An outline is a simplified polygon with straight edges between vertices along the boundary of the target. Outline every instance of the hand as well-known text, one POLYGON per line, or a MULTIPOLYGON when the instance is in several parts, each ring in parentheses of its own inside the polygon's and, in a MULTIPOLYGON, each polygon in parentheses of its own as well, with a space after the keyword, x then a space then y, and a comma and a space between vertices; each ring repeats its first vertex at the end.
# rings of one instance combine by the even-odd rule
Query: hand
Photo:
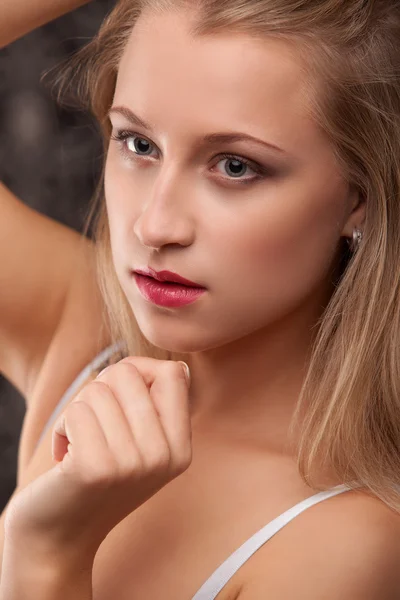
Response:
POLYGON ((22 540, 36 540, 39 546, 64 551, 70 548, 75 552, 81 550, 95 553, 106 535, 125 517, 189 467, 192 459, 191 428, 188 401, 188 385, 183 366, 177 362, 141 357, 128 357, 109 367, 84 387, 59 418, 53 429, 53 457, 59 463, 30 484, 15 496, 7 511, 6 524, 12 535, 19 535, 22 540))

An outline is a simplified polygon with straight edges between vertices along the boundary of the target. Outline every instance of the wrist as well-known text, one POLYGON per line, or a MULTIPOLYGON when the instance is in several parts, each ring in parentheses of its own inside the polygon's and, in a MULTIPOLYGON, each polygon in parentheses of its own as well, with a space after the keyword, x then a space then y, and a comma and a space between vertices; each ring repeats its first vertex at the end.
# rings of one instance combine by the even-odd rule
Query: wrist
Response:
POLYGON ((31 531, 29 527, 24 526, 18 518, 7 518, 4 526, 5 542, 9 549, 10 555, 14 556, 18 556, 28 561, 33 560, 40 564, 53 565, 58 568, 72 569, 81 566, 88 568, 93 566, 94 559, 102 540, 88 541, 87 536, 83 539, 77 536, 72 536, 67 540, 61 540, 54 536, 51 531, 43 532, 31 531))
POLYGON ((23 545, 7 537, 4 546, 0 591, 0 600, 55 600, 92 600, 92 573, 94 557, 80 554, 73 556, 70 552, 65 553, 62 547, 55 549, 45 548, 44 544, 37 543, 33 545, 28 542, 23 545))

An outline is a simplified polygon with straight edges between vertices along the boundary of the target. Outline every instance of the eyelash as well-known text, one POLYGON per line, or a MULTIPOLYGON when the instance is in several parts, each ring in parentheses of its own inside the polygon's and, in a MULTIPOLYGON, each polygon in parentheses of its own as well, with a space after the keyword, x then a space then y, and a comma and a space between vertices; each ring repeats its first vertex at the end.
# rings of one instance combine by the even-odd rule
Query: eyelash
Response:
MULTIPOLYGON (((272 176, 271 170, 265 168, 258 164, 243 157, 225 153, 223 153, 218 156, 220 160, 228 159, 232 160, 236 160, 247 166, 257 174, 255 177, 244 179, 237 178, 228 176, 226 179, 240 185, 248 185, 256 182, 267 176, 272 176)), ((147 138, 132 131, 126 130, 117 130, 117 133, 111 135, 111 139, 117 142, 119 146, 119 150, 125 158, 135 156, 135 153, 133 153, 126 148, 126 140, 135 137, 148 141, 149 144, 154 145, 150 140, 147 140, 147 138)), ((136 154, 137 157, 146 157, 147 155, 136 154)))

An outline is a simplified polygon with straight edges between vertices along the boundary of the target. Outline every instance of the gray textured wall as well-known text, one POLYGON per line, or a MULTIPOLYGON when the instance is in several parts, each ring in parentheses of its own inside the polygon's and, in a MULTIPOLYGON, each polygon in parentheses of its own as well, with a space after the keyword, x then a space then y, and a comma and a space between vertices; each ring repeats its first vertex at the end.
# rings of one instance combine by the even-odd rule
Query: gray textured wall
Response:
MULTIPOLYGON (((40 76, 48 69, 58 64, 70 54, 86 43, 96 32, 105 15, 110 11, 115 2, 111 0, 97 0, 27 35, 0 51, 0 179, 25 203, 77 230, 81 230, 90 198, 98 178, 102 151, 98 134, 92 120, 81 113, 68 111, 57 106, 51 96, 50 89, 40 82, 40 76)), ((25 411, 25 402, 6 380, 0 376, 0 512, 3 508, 15 487, 18 442, 25 411)))

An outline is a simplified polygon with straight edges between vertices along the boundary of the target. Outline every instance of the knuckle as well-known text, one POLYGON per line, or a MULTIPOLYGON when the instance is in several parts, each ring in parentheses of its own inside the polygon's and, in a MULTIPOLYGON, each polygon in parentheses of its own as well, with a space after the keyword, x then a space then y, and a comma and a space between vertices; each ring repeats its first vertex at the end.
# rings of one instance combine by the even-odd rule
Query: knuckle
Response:
POLYGON ((187 470, 190 465, 192 461, 192 453, 191 449, 189 449, 181 453, 175 462, 174 469, 177 475, 181 474, 182 473, 187 470))
POLYGON ((109 397, 112 393, 108 385, 103 381, 97 380, 93 380, 84 387, 79 394, 77 398, 82 399, 87 402, 91 400, 95 397, 109 397))
POLYGON ((140 375, 140 372, 138 368, 132 362, 132 361, 127 358, 121 360, 118 364, 119 367, 127 369, 128 371, 134 375, 140 375))
POLYGON ((164 473, 170 469, 171 457, 170 452, 168 448, 163 448, 154 453, 154 455, 146 457, 146 464, 148 469, 153 472, 158 473, 164 473))
POLYGON ((163 368, 169 373, 173 375, 181 375, 182 369, 182 368, 178 363, 177 361, 169 360, 170 361, 165 361, 163 364, 163 368))
POLYGON ((184 378, 184 374, 181 366, 175 361, 171 360, 161 361, 159 367, 159 372, 163 377, 175 380, 182 378, 184 378))
POLYGON ((82 397, 78 397, 65 408, 64 414, 65 418, 69 418, 77 416, 78 419, 82 414, 82 412, 87 411, 87 404, 82 397))
POLYGON ((131 377, 133 381, 141 381, 143 378, 142 374, 140 370, 140 369, 130 362, 126 361, 128 362, 121 362, 119 363, 119 367, 125 371, 127 377, 131 377))
POLYGON ((115 401, 115 397, 112 390, 105 382, 101 381, 92 381, 90 387, 85 392, 84 398, 86 402, 94 408, 97 403, 101 401, 103 402, 113 400, 111 401, 115 401))

